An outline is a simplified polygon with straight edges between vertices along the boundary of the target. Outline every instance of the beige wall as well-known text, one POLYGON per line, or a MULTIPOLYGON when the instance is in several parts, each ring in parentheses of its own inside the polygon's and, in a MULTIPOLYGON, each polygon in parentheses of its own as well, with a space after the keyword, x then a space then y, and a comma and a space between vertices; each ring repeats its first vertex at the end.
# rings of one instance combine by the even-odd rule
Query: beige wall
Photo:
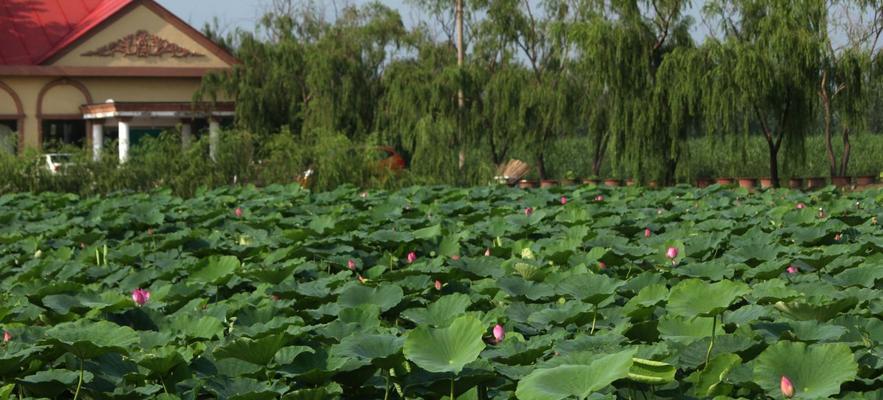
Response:
POLYGON ((19 114, 17 108, 12 96, 5 91, 0 88, 0 115, 12 115, 19 114))
MULTIPOLYGON (((193 93, 199 88, 200 78, 130 78, 114 77, 112 78, 93 78, 71 79, 67 83, 49 88, 42 100, 42 114, 80 114, 79 107, 86 104, 85 95, 72 84, 78 82, 85 88, 95 103, 103 103, 109 99, 119 102, 191 102, 193 93)), ((40 77, 0 77, 0 82, 4 83, 17 93, 21 100, 25 116, 24 131, 24 146, 30 148, 38 148, 40 143, 39 134, 38 97, 41 90, 58 78, 40 77)), ((0 89, 0 107, 5 107, 4 92, 0 89)), ((6 114, 5 108, 0 108, 0 114, 6 114)))
POLYGON ((158 67, 190 67, 225 68, 230 66, 187 35, 144 6, 139 6, 131 11, 109 26, 94 35, 68 52, 61 58, 52 64, 58 66, 79 66, 158 67), (83 57, 83 53, 96 50, 134 33, 139 30, 144 30, 180 46, 188 50, 205 55, 204 57, 175 58, 170 55, 159 57, 140 57, 117 55, 110 57, 83 57))

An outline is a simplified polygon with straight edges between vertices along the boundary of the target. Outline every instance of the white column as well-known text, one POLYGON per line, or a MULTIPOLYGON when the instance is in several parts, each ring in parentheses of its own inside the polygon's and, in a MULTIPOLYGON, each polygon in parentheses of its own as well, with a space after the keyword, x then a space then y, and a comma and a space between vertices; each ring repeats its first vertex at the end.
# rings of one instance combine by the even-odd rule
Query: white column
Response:
POLYGON ((182 148, 186 148, 190 146, 192 142, 192 125, 189 120, 183 120, 181 130, 182 148))
POLYGON ((210 153, 210 157, 212 161, 217 161, 217 155, 220 139, 220 124, 218 120, 212 117, 209 121, 209 133, 210 153))
POLYGON ((91 125, 92 125, 92 139, 93 161, 100 161, 103 148, 103 128, 104 120, 94 120, 91 125))
POLYGON ((118 123, 118 134, 119 156, 119 160, 121 164, 127 162, 129 154, 129 150, 130 128, 128 119, 120 119, 118 123))

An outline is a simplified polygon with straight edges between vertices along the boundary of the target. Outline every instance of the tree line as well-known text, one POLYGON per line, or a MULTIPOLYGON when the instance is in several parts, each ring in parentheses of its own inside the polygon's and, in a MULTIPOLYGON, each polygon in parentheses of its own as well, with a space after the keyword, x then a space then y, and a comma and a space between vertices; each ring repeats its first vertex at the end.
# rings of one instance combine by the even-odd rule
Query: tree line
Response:
POLYGON ((226 97, 236 100, 237 127, 261 136, 286 131, 307 145, 328 134, 343 135, 352 143, 393 145, 409 157, 411 170, 450 183, 468 183, 518 153, 528 155, 540 178, 548 177, 549 146, 558 139, 577 136, 591 138, 583 153, 598 176, 604 164, 613 165, 621 174, 644 180, 675 181, 675 170, 689 155, 686 143, 691 138, 711 135, 738 142, 753 136, 763 137, 769 152, 769 176, 777 183, 784 153, 789 161, 807 157, 827 157, 831 176, 848 175, 851 133, 879 131, 881 110, 880 36, 883 31, 883 0, 708 0, 695 5, 687 0, 411 0, 421 17, 413 26, 406 26, 399 12, 378 2, 360 6, 329 7, 326 2, 275 0, 254 31, 239 30, 222 35, 217 25, 204 28, 207 35, 232 50, 242 63, 230 73, 207 76, 197 97, 202 100, 226 97), (804 139, 813 134, 825 135, 826 154, 805 154, 804 139))

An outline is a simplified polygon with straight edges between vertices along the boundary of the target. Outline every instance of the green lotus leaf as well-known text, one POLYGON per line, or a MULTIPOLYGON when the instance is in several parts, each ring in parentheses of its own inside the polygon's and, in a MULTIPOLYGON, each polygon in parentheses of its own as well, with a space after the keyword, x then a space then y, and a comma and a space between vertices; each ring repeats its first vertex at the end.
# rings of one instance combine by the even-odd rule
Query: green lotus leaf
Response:
POLYGON ((131 328, 104 321, 97 322, 89 322, 65 323, 57 325, 47 331, 47 343, 60 348, 84 359, 90 359, 111 352, 116 352, 127 355, 140 341, 139 335, 131 328))
POLYGON ((219 398, 234 400, 266 400, 275 399, 279 397, 284 388, 277 388, 272 386, 268 383, 255 380, 251 378, 235 377, 227 377, 215 376, 207 382, 206 389, 219 398))
POLYGON ((806 343, 781 341, 768 347, 754 361, 754 380, 770 397, 781 398, 780 381, 782 376, 787 376, 794 386, 794 399, 822 399, 838 394, 842 384, 853 380, 857 377, 858 366, 848 345, 842 344, 824 344, 806 345, 806 343))
POLYGON ((373 363, 387 367, 393 367, 383 361, 400 353, 403 346, 403 338, 398 337, 391 335, 364 335, 356 334, 344 338, 339 344, 332 346, 330 353, 333 357, 355 361, 358 366, 369 365, 373 363))
POLYGON ((719 395, 728 395, 732 387, 724 382, 731 370, 741 363, 742 359, 738 355, 730 353, 725 353, 712 358, 704 369, 697 371, 686 379, 695 385, 691 388, 691 394, 698 397, 703 398, 713 397, 719 395))
POLYGON ((224 280, 234 273, 241 266, 239 259, 234 256, 215 256, 207 258, 203 268, 190 275, 190 280, 194 282, 211 283, 217 283, 224 280))
POLYGON ((432 328, 421 326, 407 333, 403 349, 406 358, 427 371, 440 373, 445 372, 459 374, 465 365, 476 360, 485 346, 482 339, 485 329, 480 320, 471 316, 464 316, 456 319, 446 328, 432 328))
POLYGON ((405 310, 401 315, 419 325, 430 325, 436 327, 448 326, 453 319, 463 315, 471 304, 471 300, 468 295, 459 293, 443 296, 436 300, 426 308, 405 310))
POLYGON ((192 355, 187 348, 179 348, 172 346, 167 346, 161 348, 155 349, 145 352, 137 362, 141 366, 158 375, 164 375, 173 368, 181 364, 187 363, 192 359, 192 355))
MULTIPOLYGON (((79 380, 80 372, 78 371, 53 369, 38 372, 32 375, 19 379, 20 383, 27 387, 28 391, 45 396, 54 397, 76 386, 79 380)), ((94 374, 89 371, 84 371, 83 376, 83 382, 90 383, 94 380, 94 374)))
POLYGON ((394 307, 400 303, 404 294, 402 288, 396 285, 384 285, 374 288, 358 284, 350 284, 342 289, 337 302, 340 306, 349 308, 367 304, 373 304, 379 306, 381 311, 386 311, 394 307))
POLYGON ((273 360, 277 352, 284 346, 285 342, 284 335, 270 335, 256 340, 243 337, 227 343, 214 351, 215 357, 219 359, 230 358, 235 358, 255 364, 260 365, 266 365, 273 360))
POLYGON ((634 349, 617 353, 599 357, 589 364, 576 365, 569 364, 535 370, 520 380, 517 386, 516 395, 519 400, 558 400, 573 397, 580 399, 586 399, 590 394, 606 387, 616 380, 626 378, 633 364, 634 349))
POLYGON ((605 300, 614 294, 618 288, 624 284, 624 282, 601 274, 580 274, 569 278, 558 285, 558 289, 563 293, 590 304, 598 304, 605 300))
POLYGON ((709 283, 696 279, 684 280, 673 288, 670 293, 666 309, 672 314, 686 317, 707 316, 713 316, 724 310, 737 298, 749 292, 749 287, 745 283, 726 280, 714 283, 709 283))
POLYGON ((659 385, 674 382, 677 368, 667 363, 651 360, 637 358, 633 358, 633 364, 629 370, 628 379, 647 384, 659 385))

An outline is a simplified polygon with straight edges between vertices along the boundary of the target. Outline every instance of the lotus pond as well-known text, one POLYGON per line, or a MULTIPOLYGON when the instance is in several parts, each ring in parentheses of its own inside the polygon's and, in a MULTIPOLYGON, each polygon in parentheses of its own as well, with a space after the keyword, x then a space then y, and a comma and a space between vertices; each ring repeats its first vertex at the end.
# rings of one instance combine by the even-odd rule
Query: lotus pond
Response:
POLYGON ((754 193, 717 187, 661 189, 579 187, 529 191, 495 188, 417 187, 390 193, 341 188, 333 192, 309 193, 295 187, 229 188, 203 192, 188 200, 162 192, 86 198, 60 194, 13 194, 0 197, 0 360, 0 398, 323 399, 583 399, 796 398, 883 399, 883 238, 883 192, 840 193, 832 189, 806 193, 783 190, 754 193))

